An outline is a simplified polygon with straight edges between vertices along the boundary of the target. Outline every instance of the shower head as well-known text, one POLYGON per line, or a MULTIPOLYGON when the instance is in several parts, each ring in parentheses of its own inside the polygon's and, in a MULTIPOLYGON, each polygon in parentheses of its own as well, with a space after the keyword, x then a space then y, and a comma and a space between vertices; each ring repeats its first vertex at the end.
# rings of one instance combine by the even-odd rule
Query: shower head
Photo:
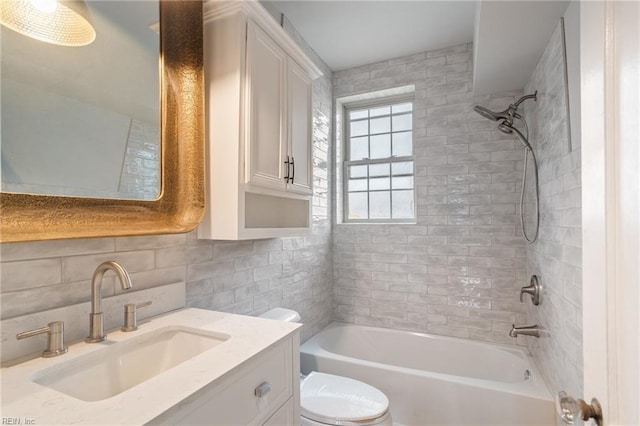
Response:
POLYGON ((523 117, 517 113, 518 106, 524 101, 528 99, 532 99, 537 100, 537 90, 532 94, 523 96, 514 103, 509 105, 507 109, 501 112, 496 113, 483 106, 479 105, 474 106, 474 111, 484 117, 493 121, 499 122, 498 129, 505 134, 514 135, 518 138, 526 149, 532 150, 531 146, 525 136, 517 129, 513 125, 514 119, 519 119, 526 125, 526 123, 523 117))
POLYGON ((498 125, 498 129, 502 132, 509 135, 514 135, 518 138, 525 148, 531 151, 532 148, 526 137, 516 128, 509 123, 504 120, 498 125))
POLYGON ((508 108, 503 111, 499 112, 494 112, 483 106, 479 105, 474 106, 474 111, 484 117, 490 120, 494 121, 505 120, 510 126, 513 122, 514 118, 521 119, 521 116, 517 112, 518 107, 521 103, 527 99, 532 99, 537 100, 537 91, 532 94, 524 96, 517 100, 514 104, 510 104, 508 108))
POLYGON ((509 109, 498 113, 492 111, 485 107, 477 104, 474 108, 475 112, 488 119, 493 121, 497 121, 500 119, 508 120, 510 118, 508 114, 509 109))

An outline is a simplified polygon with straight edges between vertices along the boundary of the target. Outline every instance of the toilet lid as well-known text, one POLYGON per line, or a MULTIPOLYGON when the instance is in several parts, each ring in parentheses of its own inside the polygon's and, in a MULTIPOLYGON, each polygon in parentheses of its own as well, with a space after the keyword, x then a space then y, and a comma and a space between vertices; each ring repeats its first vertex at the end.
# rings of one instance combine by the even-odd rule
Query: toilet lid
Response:
POLYGON ((360 423, 379 418, 387 413, 389 405, 387 396, 379 390, 365 383, 348 378, 324 373, 312 372, 301 382, 301 410, 304 417, 321 422, 333 424, 337 421, 359 422, 360 423))

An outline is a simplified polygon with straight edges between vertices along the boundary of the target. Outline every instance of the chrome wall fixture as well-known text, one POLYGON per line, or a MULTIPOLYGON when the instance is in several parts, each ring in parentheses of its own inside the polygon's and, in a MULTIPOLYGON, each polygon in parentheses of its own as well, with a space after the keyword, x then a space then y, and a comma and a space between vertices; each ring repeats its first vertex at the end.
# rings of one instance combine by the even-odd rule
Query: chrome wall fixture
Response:
POLYGON ((534 336, 532 337, 541 338, 542 329, 538 325, 528 326, 517 327, 514 325, 512 325, 512 328, 509 333, 509 336, 515 338, 521 335, 534 336))
POLYGON ((530 285, 521 288, 520 293, 520 302, 524 302, 524 295, 528 293, 531 297, 532 303, 536 306, 540 305, 541 301, 542 286, 539 282, 537 275, 532 275, 530 279, 530 285))
POLYGON ((532 94, 523 96, 513 104, 509 105, 508 108, 500 112, 494 112, 483 106, 477 104, 473 110, 485 118, 498 123, 497 127, 503 133, 516 136, 525 149, 524 167, 520 200, 520 211, 521 227, 523 235, 526 241, 531 244, 537 240, 540 220, 539 205, 538 166, 534 152, 528 140, 529 135, 528 126, 525 120, 517 111, 520 104, 528 99, 537 100, 537 91, 532 94), (523 207, 527 176, 528 160, 530 154, 531 156, 534 168, 535 214, 535 227, 534 232, 530 235, 527 234, 524 222, 524 211, 523 207), (519 120, 523 125, 526 133, 524 134, 514 126, 514 120, 519 120))

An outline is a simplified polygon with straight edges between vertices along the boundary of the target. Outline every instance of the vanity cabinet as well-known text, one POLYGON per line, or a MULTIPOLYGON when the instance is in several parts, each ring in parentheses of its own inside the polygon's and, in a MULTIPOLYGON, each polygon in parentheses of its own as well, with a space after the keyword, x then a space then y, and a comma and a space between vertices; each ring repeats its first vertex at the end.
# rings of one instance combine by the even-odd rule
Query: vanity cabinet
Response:
POLYGON ((321 75, 320 71, 258 2, 239 1, 235 2, 210 2, 205 4, 205 90, 207 110, 207 174, 208 194, 205 217, 198 230, 198 238, 236 240, 300 235, 309 230, 311 220, 312 172, 312 81, 321 75))
POLYGON ((167 415, 155 419, 150 424, 211 425, 276 425, 281 426, 299 424, 299 364, 298 360, 299 336, 297 333, 261 352, 220 379, 183 401, 167 415))
MULTIPOLYGON (((30 424, 91 425, 199 425, 225 426, 248 425, 294 426, 300 424, 300 324, 193 308, 186 308, 149 318, 134 332, 110 331, 106 343, 90 344, 82 340, 70 345, 66 355, 51 358, 15 359, 0 369, 0 385, 2 389, 2 414, 15 419, 30 419, 30 424)), ((52 318, 75 318, 72 313, 87 307, 87 302, 70 311, 64 308, 2 320, 2 331, 22 330, 35 319, 52 318)), ((44 341, 40 341, 39 354, 44 341)))

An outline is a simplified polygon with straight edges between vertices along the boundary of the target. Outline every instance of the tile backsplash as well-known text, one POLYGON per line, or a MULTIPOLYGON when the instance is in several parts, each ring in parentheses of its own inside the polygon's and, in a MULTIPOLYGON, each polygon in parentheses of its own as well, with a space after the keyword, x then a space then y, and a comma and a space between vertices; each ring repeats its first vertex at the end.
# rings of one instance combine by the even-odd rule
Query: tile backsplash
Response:
POLYGON ((518 289, 527 283, 525 242, 520 235, 519 200, 524 153, 519 143, 498 131, 494 123, 479 116, 473 110, 474 105, 480 104, 492 109, 503 109, 520 96, 520 91, 477 96, 472 94, 472 45, 464 44, 449 48, 415 54, 334 73, 334 99, 390 88, 411 85, 415 87, 414 118, 414 141, 417 220, 415 225, 381 225, 335 224, 333 233, 335 317, 342 321, 504 343, 517 343, 507 335, 512 324, 524 321, 525 306, 518 301, 518 289))
MULTIPOLYGON (((331 315, 331 276, 330 233, 328 225, 317 219, 311 236, 304 237, 235 242, 197 240, 195 231, 188 234, 67 240, 1 244, 0 249, 2 260, 0 306, 1 318, 5 319, 89 301, 91 293, 91 277, 98 264, 107 260, 115 260, 121 263, 132 276, 133 292, 176 282, 186 282, 186 300, 188 306, 254 315, 276 306, 289 307, 300 311, 306 326, 305 333, 311 333, 329 322, 331 315)), ((103 296, 108 297, 123 292, 111 271, 106 273, 103 284, 103 296)))

